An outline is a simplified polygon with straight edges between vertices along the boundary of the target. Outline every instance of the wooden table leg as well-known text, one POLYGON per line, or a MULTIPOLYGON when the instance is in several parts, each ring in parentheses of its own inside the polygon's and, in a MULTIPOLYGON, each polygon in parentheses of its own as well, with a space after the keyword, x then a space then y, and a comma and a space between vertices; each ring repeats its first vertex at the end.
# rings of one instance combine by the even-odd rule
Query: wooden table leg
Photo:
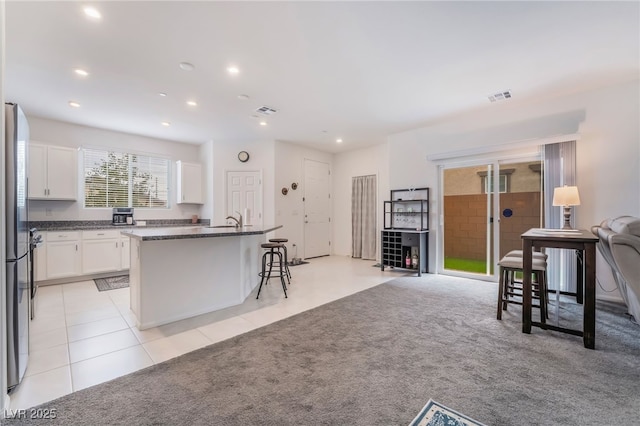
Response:
POLYGON ((532 241, 524 239, 523 242, 523 294, 522 298, 523 302, 523 321, 522 332, 525 333, 530 334, 532 325, 532 304, 531 295, 532 291, 531 284, 532 256, 532 241))
POLYGON ((584 265, 583 252, 580 250, 575 250, 576 258, 576 265, 577 277, 576 281, 577 285, 576 290, 576 300, 578 304, 583 304, 584 294, 584 265))
POLYGON ((596 264, 595 243, 586 243, 585 246, 583 262, 585 267, 584 282, 584 322, 583 329, 584 333, 583 338, 585 347, 591 349, 595 349, 595 308, 596 276, 595 272, 596 264))

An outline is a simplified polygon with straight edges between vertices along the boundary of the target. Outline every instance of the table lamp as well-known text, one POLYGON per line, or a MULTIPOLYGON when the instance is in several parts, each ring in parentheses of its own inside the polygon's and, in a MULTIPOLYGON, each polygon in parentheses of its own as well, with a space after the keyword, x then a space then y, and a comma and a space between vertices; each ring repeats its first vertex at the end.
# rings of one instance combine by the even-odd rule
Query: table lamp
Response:
POLYGON ((555 206, 564 206, 564 225, 562 229, 571 229, 570 220, 571 212, 570 207, 580 205, 580 200, 577 186, 566 186, 561 187, 557 187, 554 189, 554 193, 552 205, 555 206))

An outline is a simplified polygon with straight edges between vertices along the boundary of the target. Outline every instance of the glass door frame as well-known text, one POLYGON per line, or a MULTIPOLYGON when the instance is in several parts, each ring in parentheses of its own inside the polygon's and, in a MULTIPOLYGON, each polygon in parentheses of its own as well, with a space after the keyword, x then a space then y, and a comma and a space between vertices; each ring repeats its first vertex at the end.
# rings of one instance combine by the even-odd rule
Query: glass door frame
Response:
POLYGON ((496 152, 492 153, 490 158, 483 155, 464 161, 449 161, 438 165, 438 235, 436 243, 436 273, 440 274, 495 282, 499 281, 499 269, 497 265, 500 253, 500 239, 501 209, 499 185, 500 167, 514 162, 537 161, 543 162, 543 155, 539 146, 535 146, 535 152, 530 149, 525 152, 513 153, 502 153, 496 152), (487 208, 488 218, 493 218, 493 223, 487 219, 487 236, 491 235, 493 248, 491 251, 491 239, 487 237, 487 273, 482 274, 445 269, 444 265, 444 170, 487 165, 488 169, 487 177, 493 183, 491 193, 487 193, 487 208))
POLYGON ((437 267, 437 273, 445 275, 489 281, 497 282, 499 277, 499 272, 496 266, 497 262, 496 258, 499 252, 499 243, 500 227, 499 220, 494 220, 499 217, 499 199, 494 194, 499 193, 499 179, 494 178, 499 175, 499 160, 478 159, 461 162, 450 162, 438 165, 439 210, 438 233, 436 257, 437 267), (444 171, 448 169, 454 169, 476 166, 487 166, 487 177, 492 184, 492 190, 486 193, 487 199, 487 217, 486 224, 487 228, 486 249, 486 273, 477 273, 454 270, 444 268, 444 249, 445 245, 444 236, 444 171), (493 223, 490 218, 494 218, 493 223))

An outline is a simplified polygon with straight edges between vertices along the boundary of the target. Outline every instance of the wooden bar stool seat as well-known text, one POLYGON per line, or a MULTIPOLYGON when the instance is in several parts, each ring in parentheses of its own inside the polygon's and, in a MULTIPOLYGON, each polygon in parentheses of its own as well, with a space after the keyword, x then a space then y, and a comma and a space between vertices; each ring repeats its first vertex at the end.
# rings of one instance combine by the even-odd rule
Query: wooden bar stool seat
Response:
MULTIPOLYGON (((532 259, 536 259, 546 261, 548 257, 548 255, 544 253, 535 251, 532 251, 532 259)), ((522 258, 523 256, 523 251, 521 250, 513 250, 509 252, 503 257, 515 257, 522 258)))
POLYGON ((284 263, 283 254, 280 250, 285 246, 281 243, 270 242, 261 244, 261 248, 266 249, 262 257, 262 268, 259 274, 261 280, 256 299, 258 299, 260 294, 263 283, 268 282, 269 279, 279 277, 281 282, 285 297, 287 299, 286 284, 283 277, 287 276, 283 265, 284 263), (274 265, 277 265, 278 269, 274 274, 273 270, 274 265))

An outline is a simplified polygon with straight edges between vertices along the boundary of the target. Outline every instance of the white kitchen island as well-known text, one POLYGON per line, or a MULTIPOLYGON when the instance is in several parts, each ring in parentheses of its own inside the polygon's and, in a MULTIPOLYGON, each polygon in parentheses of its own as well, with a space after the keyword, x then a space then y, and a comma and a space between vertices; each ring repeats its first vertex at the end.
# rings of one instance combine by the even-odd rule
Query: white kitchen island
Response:
POLYGON ((251 226, 239 228, 222 227, 137 228, 121 232, 131 238, 130 267, 130 306, 137 319, 137 327, 141 330, 196 316, 242 303, 259 282, 258 273, 260 269, 262 250, 260 246, 266 239, 266 234, 283 226, 251 226))

